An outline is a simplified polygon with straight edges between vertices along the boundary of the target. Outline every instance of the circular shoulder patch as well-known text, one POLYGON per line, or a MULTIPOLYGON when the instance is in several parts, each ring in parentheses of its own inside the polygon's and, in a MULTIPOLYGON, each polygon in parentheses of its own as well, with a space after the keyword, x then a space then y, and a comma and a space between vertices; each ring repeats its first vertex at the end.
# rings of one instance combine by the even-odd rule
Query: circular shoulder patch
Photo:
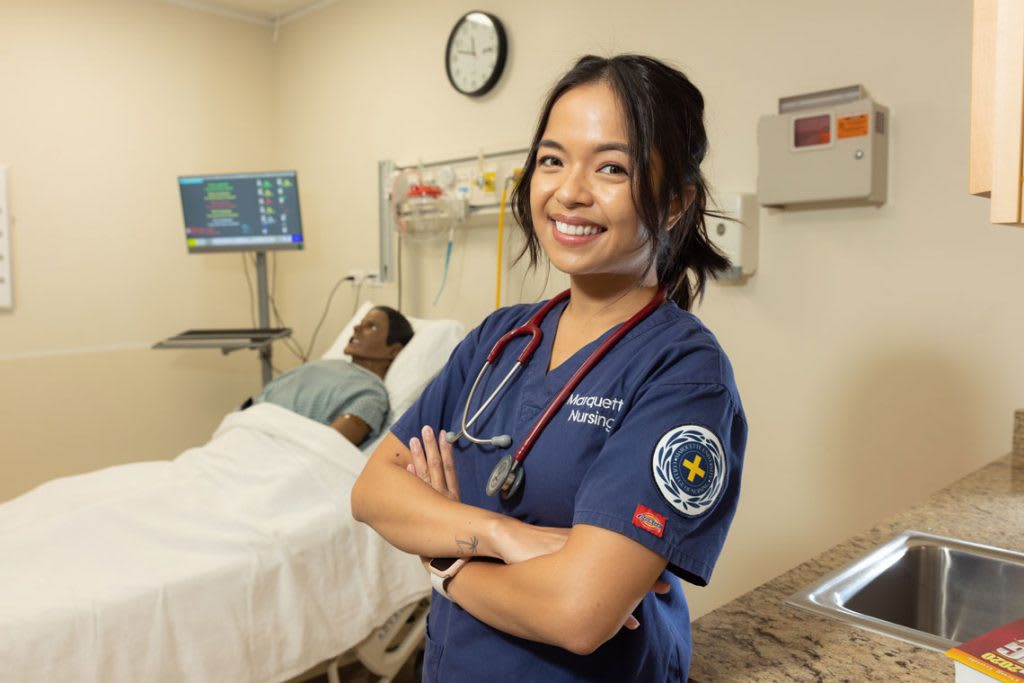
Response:
POLYGON ((689 517, 696 517, 708 511, 715 503, 723 490, 726 477, 725 453, 717 436, 707 428, 699 425, 683 425, 670 430, 662 436, 653 452, 652 463, 654 479, 663 497, 680 513, 689 517))

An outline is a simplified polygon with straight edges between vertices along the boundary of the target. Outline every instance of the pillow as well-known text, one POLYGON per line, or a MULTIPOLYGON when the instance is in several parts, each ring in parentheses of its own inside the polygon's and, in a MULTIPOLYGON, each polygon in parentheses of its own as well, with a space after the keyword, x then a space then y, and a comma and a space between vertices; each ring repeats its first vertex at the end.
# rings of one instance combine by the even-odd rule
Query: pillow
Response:
MULTIPOLYGON (((384 380, 390 403, 389 424, 409 408, 434 376, 441 370, 453 350, 465 333, 463 325, 456 320, 430 320, 406 316, 414 329, 414 336, 394 360, 384 380)), ((374 306, 370 301, 360 306, 322 357, 326 359, 339 359, 352 360, 343 352, 353 333, 354 328, 374 306)))

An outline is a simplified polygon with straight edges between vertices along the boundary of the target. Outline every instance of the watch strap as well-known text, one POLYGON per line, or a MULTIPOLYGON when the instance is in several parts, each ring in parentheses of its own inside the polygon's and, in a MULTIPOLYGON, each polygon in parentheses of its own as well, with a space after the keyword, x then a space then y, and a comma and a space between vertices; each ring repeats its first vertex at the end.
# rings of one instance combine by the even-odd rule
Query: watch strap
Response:
POLYGON ((447 590, 448 583, 462 568, 471 558, 459 559, 450 566, 447 570, 443 572, 436 570, 433 566, 428 564, 432 587, 445 598, 451 600, 447 590))
POLYGON ((452 600, 446 590, 448 581, 453 577, 443 577, 435 573, 431 573, 430 578, 433 589, 446 599, 452 600))

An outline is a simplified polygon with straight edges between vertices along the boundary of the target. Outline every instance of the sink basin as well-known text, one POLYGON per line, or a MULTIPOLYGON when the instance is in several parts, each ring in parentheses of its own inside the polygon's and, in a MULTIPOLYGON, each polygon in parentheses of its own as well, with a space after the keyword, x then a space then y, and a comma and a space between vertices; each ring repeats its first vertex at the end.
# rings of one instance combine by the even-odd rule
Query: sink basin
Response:
POLYGON ((1024 615, 1024 553, 908 530, 889 542, 789 597, 786 604, 923 647, 943 651, 1024 615))

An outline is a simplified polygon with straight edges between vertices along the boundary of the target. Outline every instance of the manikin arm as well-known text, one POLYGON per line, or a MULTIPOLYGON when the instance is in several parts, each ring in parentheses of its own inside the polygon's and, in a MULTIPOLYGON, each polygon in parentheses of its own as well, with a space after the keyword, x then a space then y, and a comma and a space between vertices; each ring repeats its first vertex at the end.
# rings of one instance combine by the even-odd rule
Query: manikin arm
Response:
POLYGON ((332 422, 330 426, 355 445, 359 447, 371 431, 369 425, 361 418, 348 412, 339 416, 332 422))

